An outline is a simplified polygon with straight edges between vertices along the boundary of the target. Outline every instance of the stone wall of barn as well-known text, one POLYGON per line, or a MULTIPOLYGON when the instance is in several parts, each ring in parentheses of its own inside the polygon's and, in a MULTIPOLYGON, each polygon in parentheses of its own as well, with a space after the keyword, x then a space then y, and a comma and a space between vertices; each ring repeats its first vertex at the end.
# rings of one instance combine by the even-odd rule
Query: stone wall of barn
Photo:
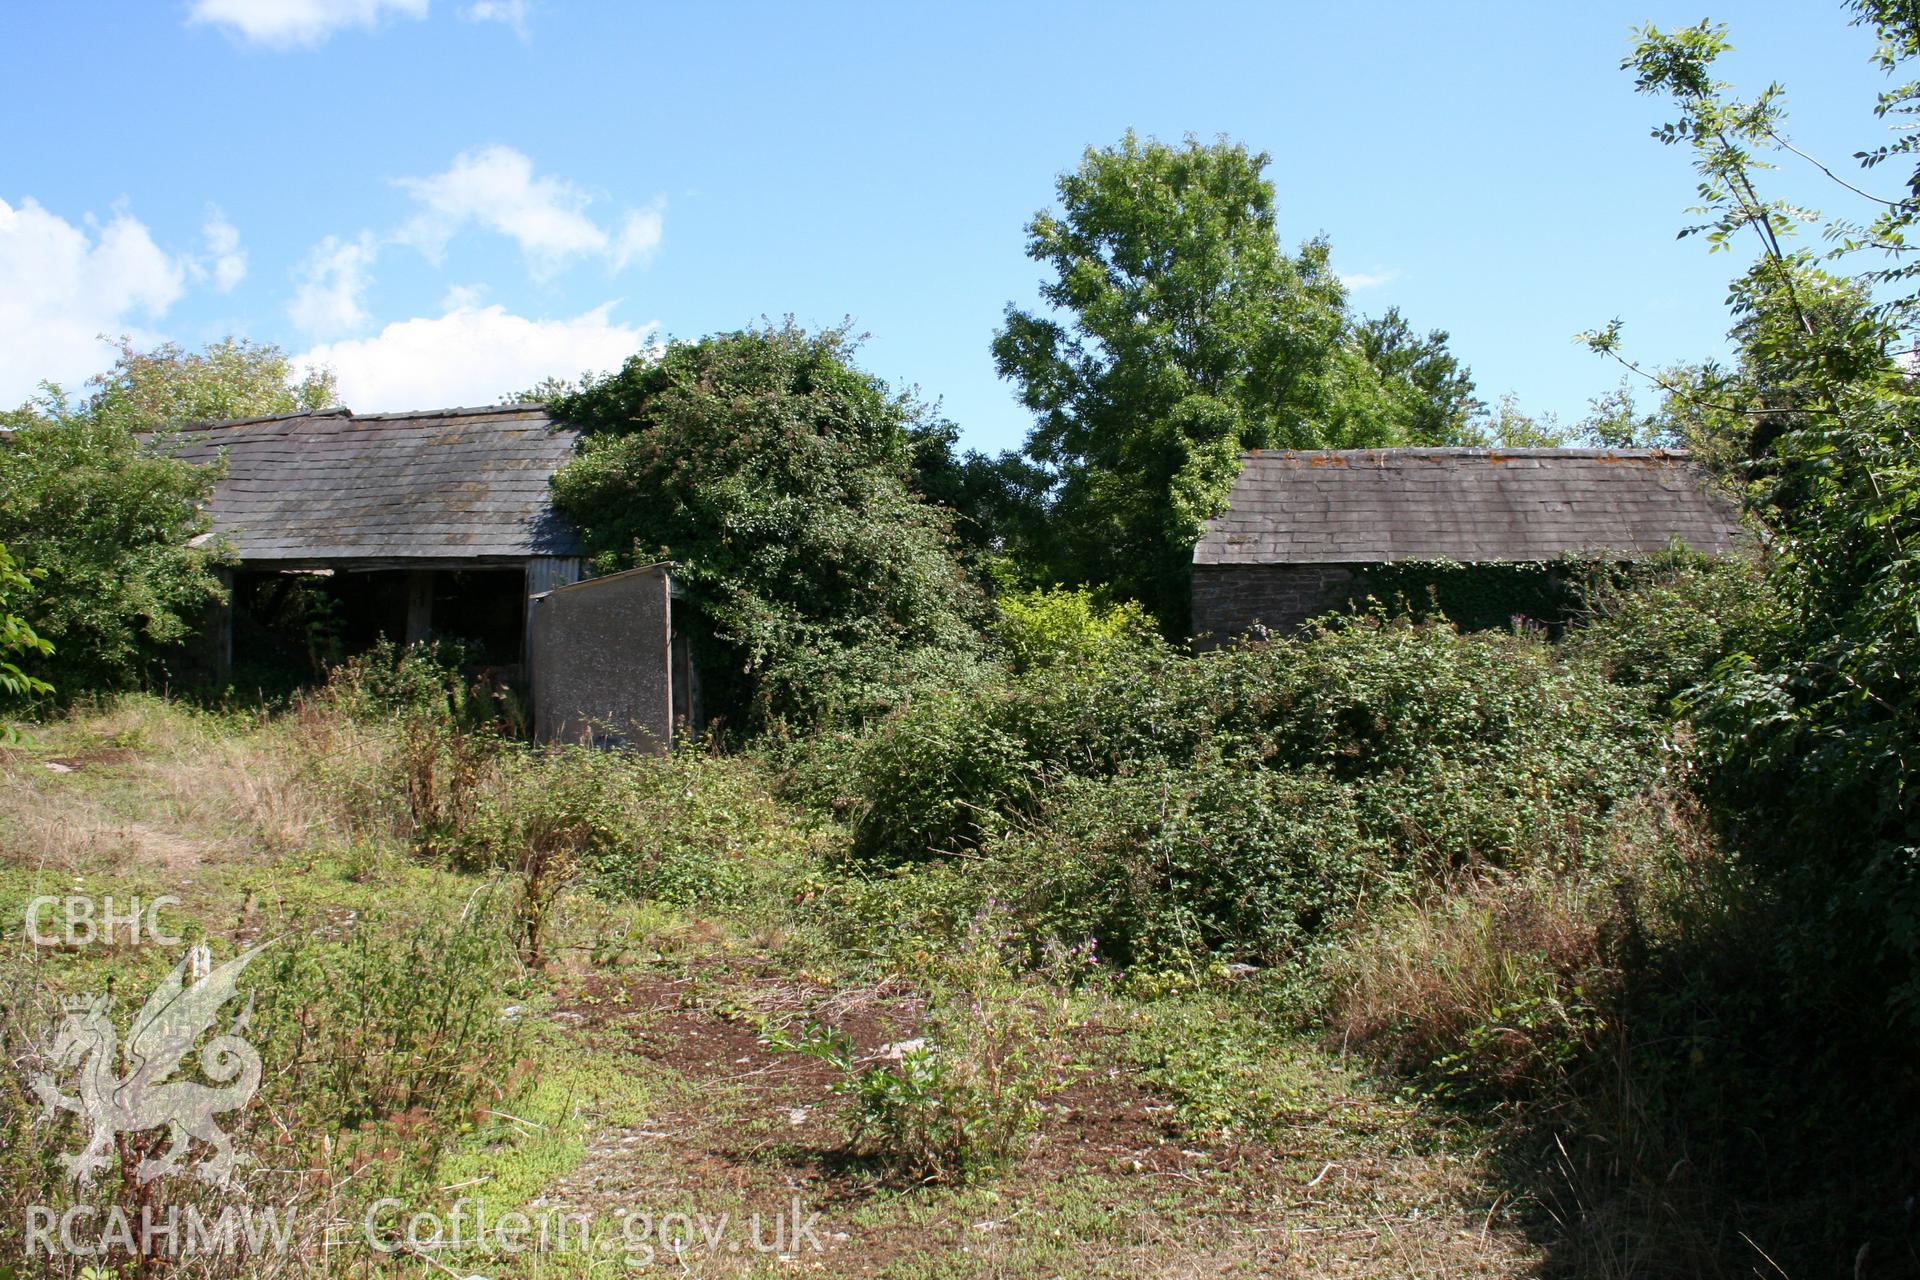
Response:
POLYGON ((1464 631, 1529 626, 1558 635, 1578 606, 1580 573, 1569 573, 1569 561, 1458 564, 1450 561, 1402 561, 1391 564, 1318 565, 1314 564, 1196 565, 1192 581, 1192 630, 1202 644, 1221 644, 1247 633, 1289 634, 1310 618, 1348 610, 1360 602, 1423 619, 1445 618, 1464 631))
POLYGON ((1308 618, 1343 607, 1357 590, 1364 590, 1364 581, 1347 565, 1199 565, 1194 567, 1192 590, 1192 628, 1196 637, 1222 643, 1260 627, 1277 634, 1290 633, 1308 618))

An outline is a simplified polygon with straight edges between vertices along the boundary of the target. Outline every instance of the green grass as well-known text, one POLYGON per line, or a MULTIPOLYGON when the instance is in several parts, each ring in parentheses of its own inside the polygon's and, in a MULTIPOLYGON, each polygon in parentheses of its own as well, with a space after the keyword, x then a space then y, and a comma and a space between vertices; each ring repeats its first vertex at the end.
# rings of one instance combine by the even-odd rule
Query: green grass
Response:
MULTIPOLYGON (((1160 990, 1091 985, 1068 1000, 1068 1082, 1112 1079, 1139 1093, 1139 1107, 1084 1140, 1073 1115, 1046 1120, 1028 1158, 979 1185, 905 1184, 845 1155, 829 1096, 771 1051, 746 1045, 751 1061, 707 1069, 685 1051, 702 1036, 734 1038, 770 1007, 834 1009, 910 989, 916 978, 889 966, 886 946, 843 951, 805 905, 766 895, 732 906, 618 902, 577 894, 564 899, 548 965, 491 994, 488 1018, 510 1000, 527 1035, 495 1101, 462 1118, 436 1166, 399 1184, 410 1208, 540 1216, 570 1204, 599 1210, 586 1251, 503 1259, 480 1249, 435 1256, 462 1274, 571 1280, 626 1271, 617 1208, 743 1223, 800 1199, 819 1214, 829 1252, 781 1257, 724 1248, 653 1260, 682 1274, 751 1277, 811 1273, 916 1280, 956 1277, 1230 1274, 1519 1274, 1532 1264, 1482 1165, 1484 1133, 1376 1085, 1230 982, 1207 980, 1160 990), (796 1105, 816 1115, 804 1129, 788 1121, 796 1105)), ((310 931, 401 930, 436 911, 459 911, 486 879, 426 863, 396 838, 349 826, 272 721, 208 716, 141 698, 36 729, 34 743, 0 761, 9 798, 0 802, 0 945, 44 992, 147 991, 179 958, 170 948, 27 948, 21 928, 26 902, 43 893, 180 898, 166 919, 226 954, 245 941, 310 931), (58 774, 45 761, 117 752, 58 774)), ((342 1275, 423 1275, 424 1264, 350 1248, 342 1275)))

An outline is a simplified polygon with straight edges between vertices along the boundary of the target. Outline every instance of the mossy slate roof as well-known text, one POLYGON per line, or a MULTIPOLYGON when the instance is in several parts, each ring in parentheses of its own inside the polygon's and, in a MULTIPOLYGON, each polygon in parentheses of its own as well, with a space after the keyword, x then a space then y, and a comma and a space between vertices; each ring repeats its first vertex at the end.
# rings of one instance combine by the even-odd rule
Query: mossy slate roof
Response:
POLYGON ((576 535, 552 507, 548 478, 571 456, 578 433, 554 423, 538 404, 360 416, 341 409, 186 427, 154 440, 154 448, 202 464, 224 455, 227 467, 211 498, 212 533, 233 544, 243 562, 322 562, 363 560, 504 559, 581 554, 576 535))
POLYGON ((1333 451, 1256 451, 1246 455, 1224 512, 1209 523, 1193 554, 1196 565, 1341 564, 1447 559, 1464 563, 1548 561, 1567 555, 1603 554, 1628 559, 1664 550, 1676 539, 1701 552, 1722 555, 1748 542, 1733 504, 1710 490, 1700 469, 1682 450, 1407 448, 1333 451))

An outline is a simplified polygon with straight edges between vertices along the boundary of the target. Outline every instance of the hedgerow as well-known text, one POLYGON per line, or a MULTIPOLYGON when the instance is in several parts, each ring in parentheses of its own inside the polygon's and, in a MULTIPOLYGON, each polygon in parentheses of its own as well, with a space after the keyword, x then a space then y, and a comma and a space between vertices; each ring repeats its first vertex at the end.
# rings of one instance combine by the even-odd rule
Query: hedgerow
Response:
POLYGON ((1047 666, 915 701, 854 742, 835 743, 832 756, 855 870, 865 875, 961 858, 946 870, 902 871, 949 907, 900 905, 924 923, 959 919, 988 896, 1008 904, 1037 940, 1074 945, 1096 937, 1102 956, 1123 964, 1194 964, 1210 956, 1269 963, 1303 955, 1321 932, 1421 880, 1463 869, 1577 861, 1604 832, 1612 808, 1645 787, 1658 768, 1658 723, 1586 664, 1564 662, 1543 639, 1360 616, 1286 639, 1191 655, 1144 634, 1097 665, 1047 666))

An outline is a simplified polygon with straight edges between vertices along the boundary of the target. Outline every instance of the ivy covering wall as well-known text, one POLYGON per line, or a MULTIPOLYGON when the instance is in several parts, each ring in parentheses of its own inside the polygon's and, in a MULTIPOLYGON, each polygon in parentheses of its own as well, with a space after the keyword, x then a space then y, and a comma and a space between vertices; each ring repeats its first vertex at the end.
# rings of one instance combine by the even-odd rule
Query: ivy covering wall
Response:
POLYGON ((1577 602, 1576 586, 1599 567, 1593 562, 1570 558, 1551 562, 1465 564, 1449 560, 1413 560, 1367 566, 1355 579, 1355 599, 1374 598, 1394 614, 1404 613, 1423 620, 1443 616, 1463 630, 1507 629, 1519 618, 1559 631, 1577 602))

